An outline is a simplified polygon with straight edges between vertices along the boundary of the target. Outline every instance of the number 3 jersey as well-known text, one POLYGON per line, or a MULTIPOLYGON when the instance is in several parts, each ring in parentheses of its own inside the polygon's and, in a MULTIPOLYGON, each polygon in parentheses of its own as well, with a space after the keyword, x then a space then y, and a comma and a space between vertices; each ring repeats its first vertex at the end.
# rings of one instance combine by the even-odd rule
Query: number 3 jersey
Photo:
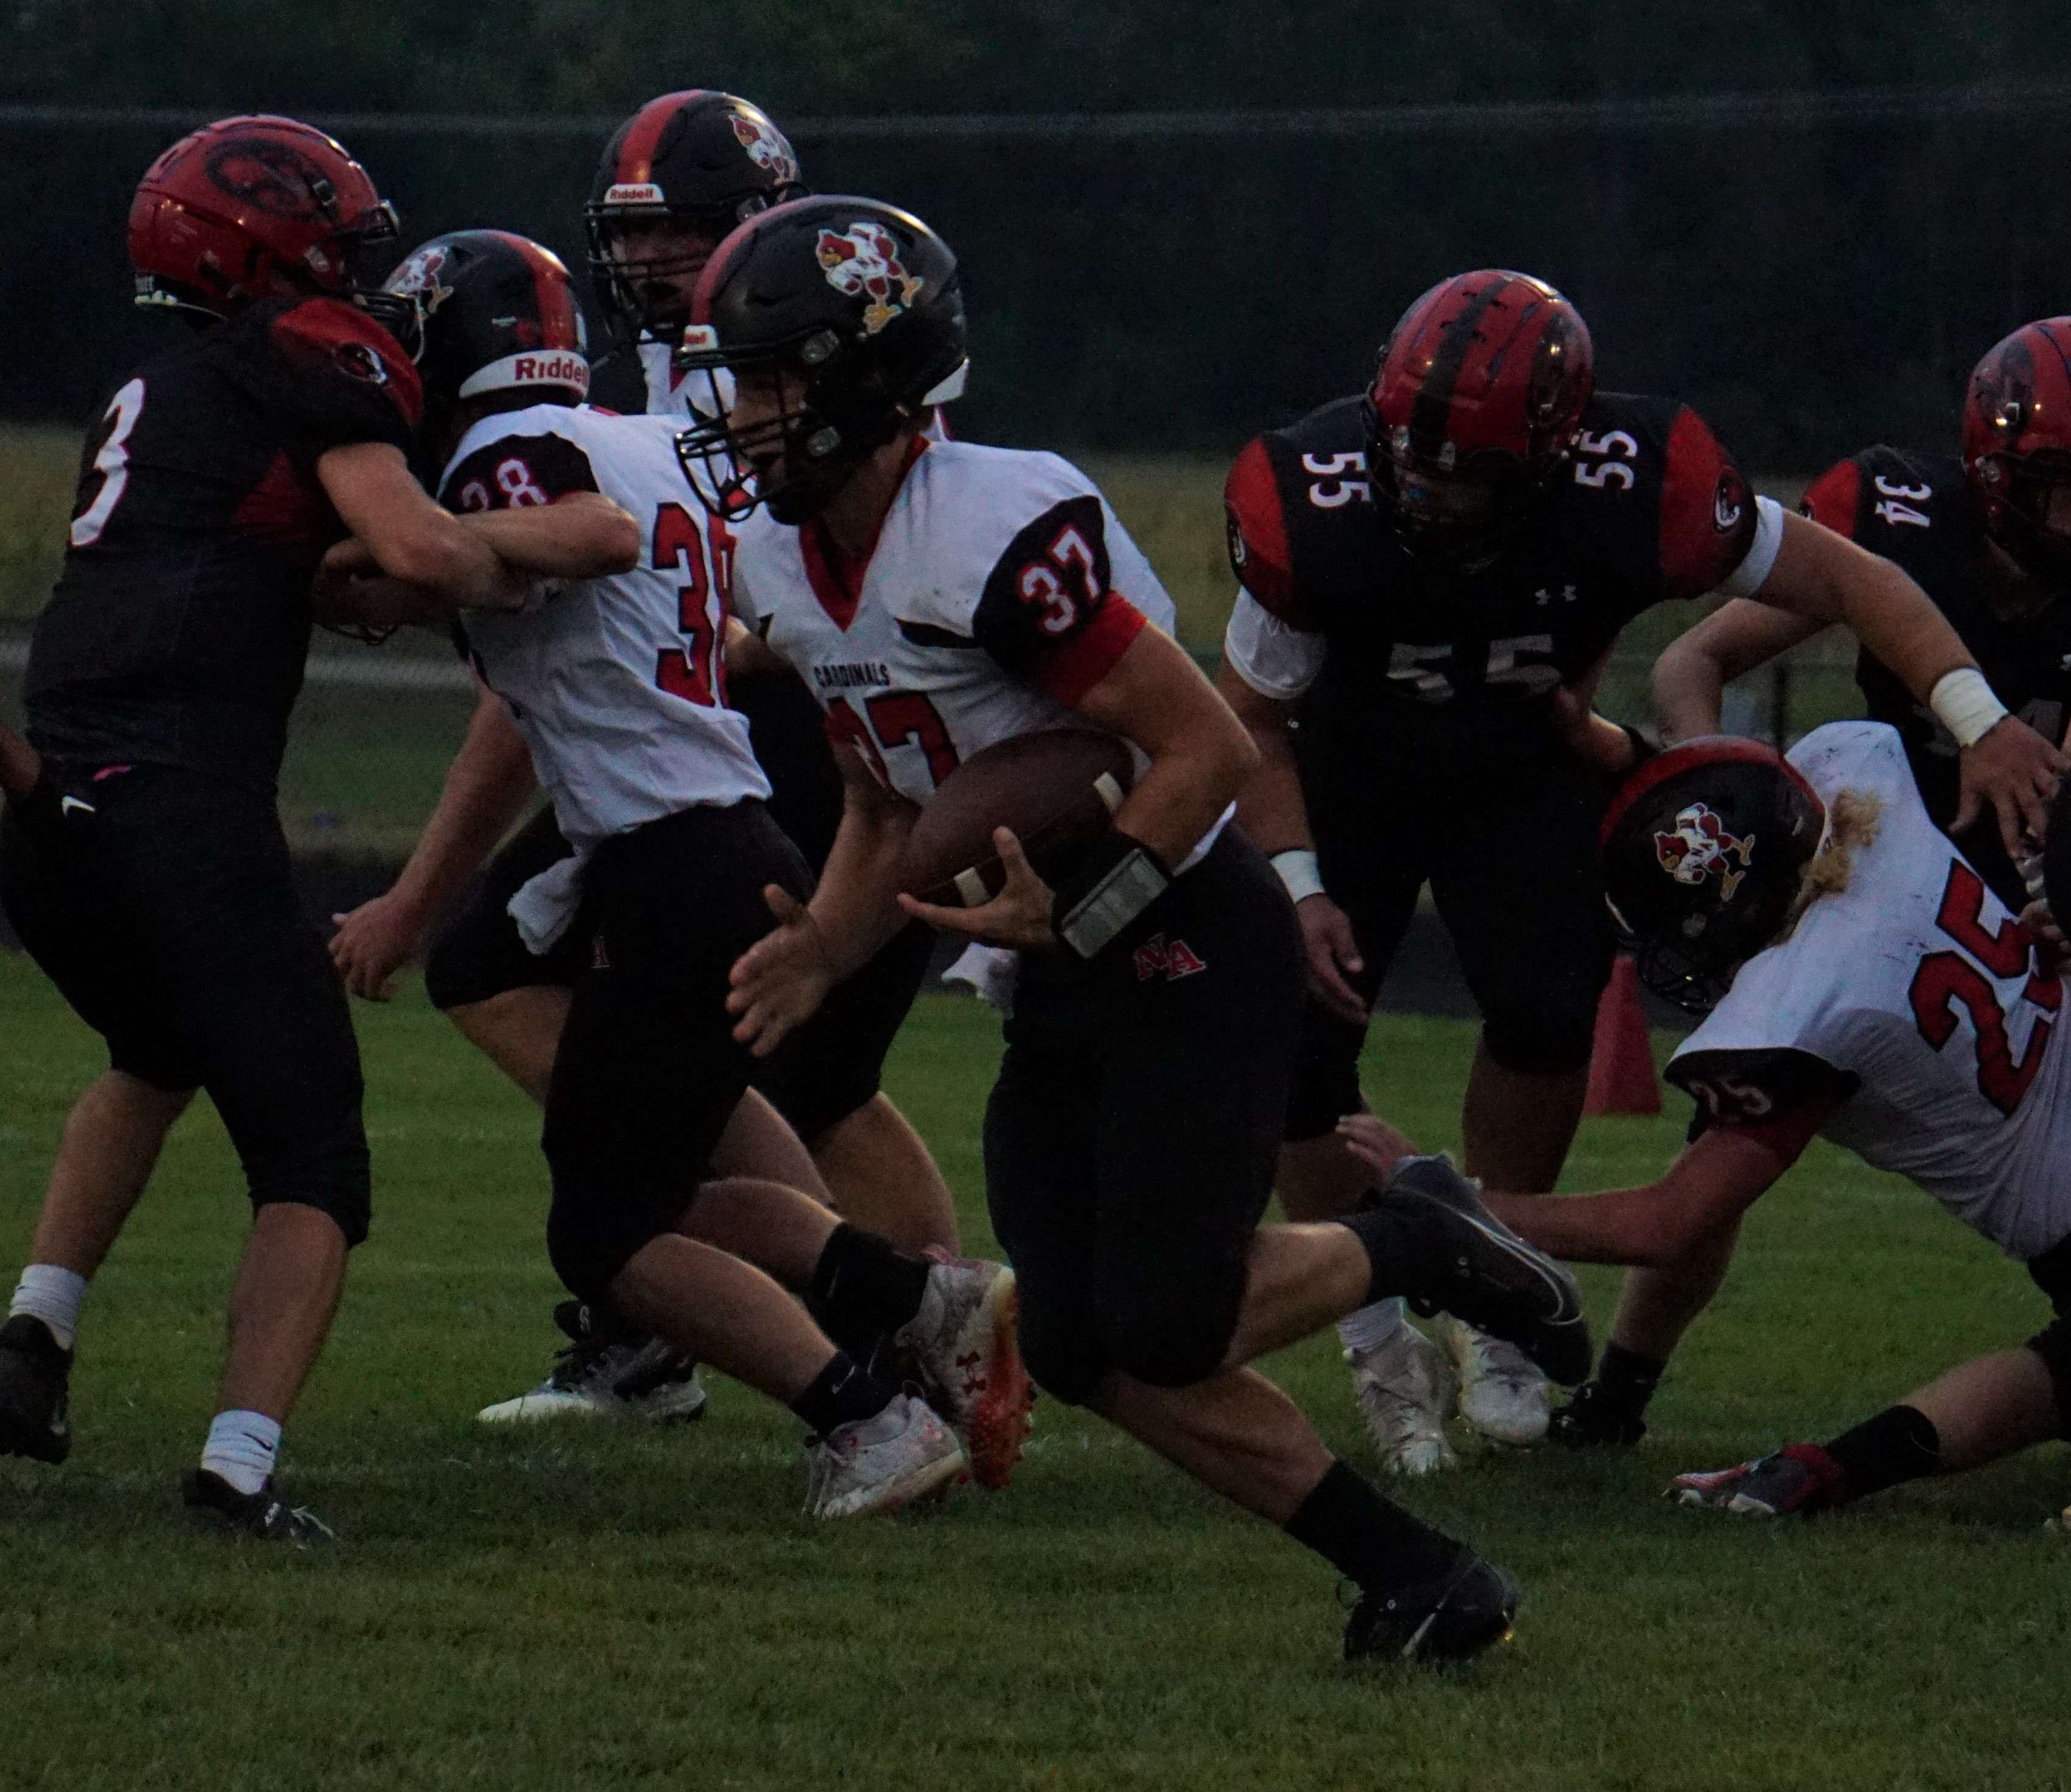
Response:
POLYGON ((796 669, 822 705, 834 743, 857 750, 886 785, 920 804, 962 759, 1002 740, 1040 729, 1092 726, 1071 707, 1109 672, 1148 621, 1170 632, 1175 613, 1168 594, 1097 490, 1078 470, 1054 455, 920 438, 872 549, 862 564, 842 564, 816 524, 786 527, 758 511, 740 524, 733 594, 740 617, 796 669))
POLYGON ((767 798, 769 787, 750 749, 746 719, 723 705, 722 642, 732 536, 709 516, 680 469, 673 445, 679 426, 670 418, 615 416, 587 408, 543 404, 483 418, 461 440, 440 483, 441 502, 460 514, 548 504, 576 492, 599 492, 633 515, 641 531, 641 562, 625 573, 568 583, 523 613, 470 612, 461 625, 465 644, 483 680, 503 701, 531 750, 535 771, 576 855, 520 893, 511 909, 533 950, 544 950, 571 917, 582 863, 601 840, 689 807, 767 798))
POLYGON ((1573 449, 1515 538, 1487 564, 1469 569, 1434 564, 1405 551, 1372 501, 1359 398, 1344 398, 1248 444, 1232 468, 1224 490, 1232 564, 1241 588, 1224 644, 1230 666, 1261 695, 1287 700, 1306 694, 1304 732, 1324 734, 1341 757, 1417 752, 1424 775, 1516 764, 1551 743, 1542 699, 1591 665, 1633 617, 1656 602, 1721 588, 1751 593, 1766 575, 1782 536, 1782 513, 1770 501, 1753 499, 1731 458, 1700 416, 1674 400, 1599 393, 1589 407, 1573 449))
POLYGON ((1814 1099, 1844 1097, 1819 1130, 1874 1166, 1909 1177, 2010 1254, 2025 1260, 2071 1233, 2071 1060, 2057 1037, 2064 985, 2038 975, 2031 937, 1927 816, 1896 732, 1876 723, 1836 723, 1813 732, 1788 755, 1830 807, 1845 792, 1860 793, 1876 805, 1873 839, 1856 848, 1846 889, 1815 900, 1789 939, 1747 962, 1724 999, 1673 1056, 1666 1075, 1700 1100, 1699 1122, 1778 1123, 1814 1099))

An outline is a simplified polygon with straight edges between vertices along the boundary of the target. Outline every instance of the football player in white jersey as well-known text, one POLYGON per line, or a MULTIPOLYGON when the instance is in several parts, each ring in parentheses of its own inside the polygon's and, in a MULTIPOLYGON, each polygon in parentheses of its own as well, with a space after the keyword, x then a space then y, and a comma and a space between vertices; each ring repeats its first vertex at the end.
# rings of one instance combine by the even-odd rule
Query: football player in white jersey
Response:
MULTIPOLYGON (((540 955, 526 949, 507 908, 519 888, 571 853, 548 804, 511 834, 535 787, 529 752, 499 699, 484 687, 436 810, 393 887, 338 920, 332 953, 355 994, 383 1000, 397 968, 421 951, 427 995, 461 1032, 536 1101, 542 1101, 572 986, 584 968, 576 938, 540 955)), ((670 358, 699 273, 714 248, 741 218, 804 191, 790 146, 760 109, 725 92, 695 90, 660 96, 627 119, 604 148, 585 209, 592 275, 615 335, 639 355, 650 414, 683 414, 704 383, 679 380, 670 358)), ((788 1165, 784 1180, 821 1192, 847 1216, 912 1250, 958 1248, 954 1201, 925 1142, 880 1087, 884 1063, 931 959, 933 933, 915 923, 839 991, 810 1044, 757 1067, 756 1093, 731 1122, 722 1154, 727 1162, 763 1161, 794 1130, 810 1155, 788 1165)), ((554 1312, 568 1342, 539 1384, 482 1409, 489 1423, 575 1414, 671 1421, 700 1416, 706 1396, 693 1364, 609 1312, 570 1299, 554 1312)), ((771 812, 815 870, 824 859, 840 810, 840 787, 815 704, 786 666, 756 650, 736 625, 726 648, 727 704, 747 716, 752 745, 772 785, 771 812)))
POLYGON ((918 219, 873 200, 801 199, 746 222, 707 264, 683 341, 686 369, 735 383, 724 414, 685 433, 682 452, 736 535, 736 600, 744 621, 804 675, 841 743, 849 802, 833 853, 810 906, 772 887, 782 927, 744 954, 733 973, 739 1037, 768 1051, 909 914, 1023 949, 1005 1056, 985 1123, 989 1209, 1020 1282, 1022 1344, 1031 1372, 1057 1398, 1088 1405, 1334 1564, 1364 1590, 1345 1635, 1349 1655, 1468 1655, 1507 1634, 1517 1591, 1501 1570, 1397 1508, 1328 1453, 1297 1408, 1245 1363, 1345 1313, 1377 1287, 1479 1313, 1573 1376, 1588 1356, 1573 1290, 1561 1272, 1489 1223, 1456 1178, 1415 1172, 1347 1223, 1262 1230, 1302 994, 1292 908, 1265 863, 1223 824, 1255 756, 1241 724, 1163 627, 1170 601, 1094 486, 1056 457, 926 439, 925 418, 963 385, 966 330, 953 256, 918 219), (1003 830, 1007 888, 982 908, 941 911, 896 900, 900 847, 920 807, 962 761, 997 741, 1054 728, 1103 728, 1130 741, 1144 766, 1108 838, 1048 887, 1003 830))
POLYGON ((1030 1396, 1013 1343, 1013 1278, 999 1265, 921 1258, 844 1223, 806 1193, 761 1177, 711 1178, 709 1167, 750 1076, 724 1007, 728 966, 770 924, 763 888, 809 888, 803 861, 769 816, 744 720, 720 702, 724 535, 684 486, 669 420, 589 410, 577 306, 564 268, 535 243, 482 230, 437 238, 409 257, 408 281, 428 296, 424 355, 429 448, 447 458, 438 495, 455 512, 497 516, 498 553, 547 581, 536 606, 465 633, 477 671, 511 711, 573 853, 524 887, 511 904, 528 946, 547 950, 580 915, 588 961, 575 988, 547 1091, 543 1146, 553 1175, 548 1250, 567 1287, 790 1406, 816 1437, 814 1510, 829 1517, 900 1505, 965 1473, 966 1454, 935 1410, 867 1366, 882 1339, 970 1443, 970 1468, 990 1485, 1003 1485, 1019 1452, 1030 1396))
MULTIPOLYGON (((1709 1014, 1673 1056, 1666 1075, 1698 1097, 1697 1135, 1659 1180, 1645 1187, 1573 1198, 1489 1195, 1489 1204, 1522 1233, 1563 1259, 1669 1266, 1730 1238, 1745 1209, 1777 1182, 1816 1134, 1913 1180, 2029 1270, 2059 1317, 2025 1345, 1971 1360, 1825 1445, 1799 1444, 1727 1470, 1678 1477, 1675 1489, 1685 1500, 1762 1515, 1833 1506, 1923 1475, 1960 1472, 2065 1433, 2071 1407, 2071 1055, 2061 1038, 2064 988, 2029 932, 1928 815, 1897 732, 1880 724, 1849 721, 1817 729, 1783 759, 1756 743, 1713 736, 1684 744, 1646 763, 1613 802, 1603 826, 1606 888, 1651 988, 1709 1014)), ((1663 1363, 1697 1309, 1651 1308, 1645 1335, 1632 1331, 1629 1302, 1619 1320, 1630 1347, 1663 1363)), ((1377 1122, 1344 1122, 1372 1168, 1391 1160, 1377 1122)))

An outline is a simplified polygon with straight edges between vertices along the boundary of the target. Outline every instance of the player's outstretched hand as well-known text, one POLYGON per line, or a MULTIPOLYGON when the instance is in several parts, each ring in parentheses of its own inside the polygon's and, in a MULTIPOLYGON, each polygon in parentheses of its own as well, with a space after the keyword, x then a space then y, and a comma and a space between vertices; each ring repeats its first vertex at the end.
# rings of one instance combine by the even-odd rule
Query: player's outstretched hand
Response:
POLYGON ((1312 994, 1333 1017, 1363 1027, 1369 1017, 1368 1007, 1348 980, 1363 972, 1364 964, 1348 915, 1326 895, 1319 892, 1302 899, 1295 910, 1303 940, 1307 983, 1312 994))
POLYGON ((1376 1183, 1384 1182, 1402 1158, 1417 1154, 1417 1147, 1406 1134, 1376 1115, 1362 1113, 1342 1117, 1337 1124, 1336 1135, 1354 1156, 1374 1171, 1376 1183))
POLYGON ((336 930, 330 943, 330 953, 350 992, 363 999, 385 1002, 393 998, 393 975, 420 949, 425 929, 424 917, 392 890, 348 912, 331 916, 336 930))
POLYGON ((2019 718, 2007 715, 1960 755, 1960 802, 1951 832, 1958 834, 1988 806, 1997 816, 2001 837, 2010 855, 2017 858, 2032 849, 2023 835, 2038 842, 2044 834, 2048 801, 2067 763, 2062 754, 2019 718))
POLYGON ((753 1056, 768 1057, 787 1034, 816 1011, 836 980, 831 958, 818 923, 808 909, 780 885, 765 886, 764 898, 779 925, 741 954, 732 968, 726 1008, 738 1018, 732 1037, 749 1047, 753 1056))
POLYGON ((1034 871, 1012 830, 1002 826, 993 830, 992 839, 1000 859, 1005 880, 999 894, 974 908, 929 904, 902 893, 899 903, 907 914, 938 927, 973 936, 993 945, 1025 950, 1053 949, 1058 942, 1052 925, 1056 893, 1034 871))

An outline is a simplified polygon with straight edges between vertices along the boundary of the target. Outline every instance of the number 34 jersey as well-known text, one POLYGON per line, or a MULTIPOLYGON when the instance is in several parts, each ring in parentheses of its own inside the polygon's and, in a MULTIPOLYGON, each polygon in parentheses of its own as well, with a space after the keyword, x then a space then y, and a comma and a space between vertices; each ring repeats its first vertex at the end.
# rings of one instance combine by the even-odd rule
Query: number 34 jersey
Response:
POLYGON ((786 527, 758 511, 740 524, 733 594, 740 617, 797 670, 822 706, 834 744, 856 750, 888 787, 920 804, 962 759, 1000 740, 1036 730, 1090 725, 1071 707, 1109 672, 1148 621, 1170 632, 1174 606, 1150 565, 1089 479, 1056 455, 921 438, 867 560, 841 564, 816 524, 786 527))
POLYGON ((2058 1037, 2064 984, 2038 975, 2032 937, 1926 814, 1896 732, 1877 723, 1835 723, 1811 733, 1789 755, 1829 806, 1850 791, 1875 802, 1874 839, 1856 849, 1847 888, 1815 901, 1790 937, 1744 965, 1725 999, 1674 1056, 1666 1074, 1700 1100, 1700 1119, 1741 1125, 1782 1122, 1815 1097, 1843 1097, 1819 1131, 1876 1167, 1906 1175, 2013 1257, 2029 1258, 2071 1232, 2071 1057, 2058 1037))
POLYGON ((482 419, 461 440, 441 482, 441 502, 460 514, 545 505, 576 492, 599 492, 633 515, 641 528, 641 561, 627 572, 569 583, 523 613, 470 613, 462 626, 465 645, 484 681, 503 701, 527 742, 561 830, 582 859, 602 839, 695 805, 725 806, 769 793, 750 748, 745 718, 724 707, 721 658, 732 535, 709 516, 677 463, 675 420, 544 404, 482 419))

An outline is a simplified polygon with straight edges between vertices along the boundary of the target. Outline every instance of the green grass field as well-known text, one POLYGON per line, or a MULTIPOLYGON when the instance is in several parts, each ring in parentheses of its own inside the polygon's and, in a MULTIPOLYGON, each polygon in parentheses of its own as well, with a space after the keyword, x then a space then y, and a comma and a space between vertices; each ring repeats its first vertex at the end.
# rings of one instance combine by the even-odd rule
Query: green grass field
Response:
MULTIPOLYGON (((190 1116, 88 1305, 75 1390, 79 1448, 62 1470, 0 1462, 0 1787, 277 1792, 279 1788, 852 1788, 1517 1789, 2041 1788, 2071 1786, 2060 1717, 2071 1625, 2071 1539, 2049 1522, 2071 1494, 2071 1461, 2056 1448, 1961 1482, 1902 1490, 1839 1520, 1762 1527, 1674 1511, 1656 1497, 1667 1474, 1839 1426, 1964 1355, 2025 1336, 2044 1310, 2026 1279, 1912 1191, 1821 1145, 1754 1215, 1734 1275, 1658 1398, 1647 1444, 1606 1460, 1484 1452, 1409 1499, 1512 1569, 1527 1593, 1516 1641, 1460 1676, 1345 1670, 1329 1571, 1086 1418, 1047 1402, 1014 1487, 928 1516, 817 1528, 804 1519, 796 1423, 725 1383, 702 1425, 672 1433, 573 1425, 492 1435, 471 1414, 540 1372, 555 1288, 539 1244, 546 1195, 534 1117, 410 987, 392 1007, 361 1008, 378 1209, 330 1348, 289 1437, 287 1482, 346 1539, 321 1557, 228 1546, 187 1532, 172 1492, 205 1425, 242 1204, 233 1158, 211 1113, 190 1116)), ((0 1274, 12 1277, 68 1099, 97 1067, 96 1047, 25 961, 0 954, 0 1274)), ((896 1052, 889 1082, 958 1187, 971 1243, 985 1242, 976 1134, 998 1040, 988 1011, 945 995, 923 999, 896 1052)), ((1366 1076, 1377 1102, 1431 1144, 1450 1142, 1472 1036, 1460 1023, 1397 1019, 1377 1027, 1366 1076)), ((1683 1114, 1589 1124, 1570 1169, 1576 1187, 1642 1179, 1675 1149, 1683 1114)), ((1314 1340, 1268 1364, 1355 1462, 1368 1457, 1331 1341, 1314 1340)), ((1589 1275, 1593 1310, 1607 1314, 1614 1281, 1589 1275)))

